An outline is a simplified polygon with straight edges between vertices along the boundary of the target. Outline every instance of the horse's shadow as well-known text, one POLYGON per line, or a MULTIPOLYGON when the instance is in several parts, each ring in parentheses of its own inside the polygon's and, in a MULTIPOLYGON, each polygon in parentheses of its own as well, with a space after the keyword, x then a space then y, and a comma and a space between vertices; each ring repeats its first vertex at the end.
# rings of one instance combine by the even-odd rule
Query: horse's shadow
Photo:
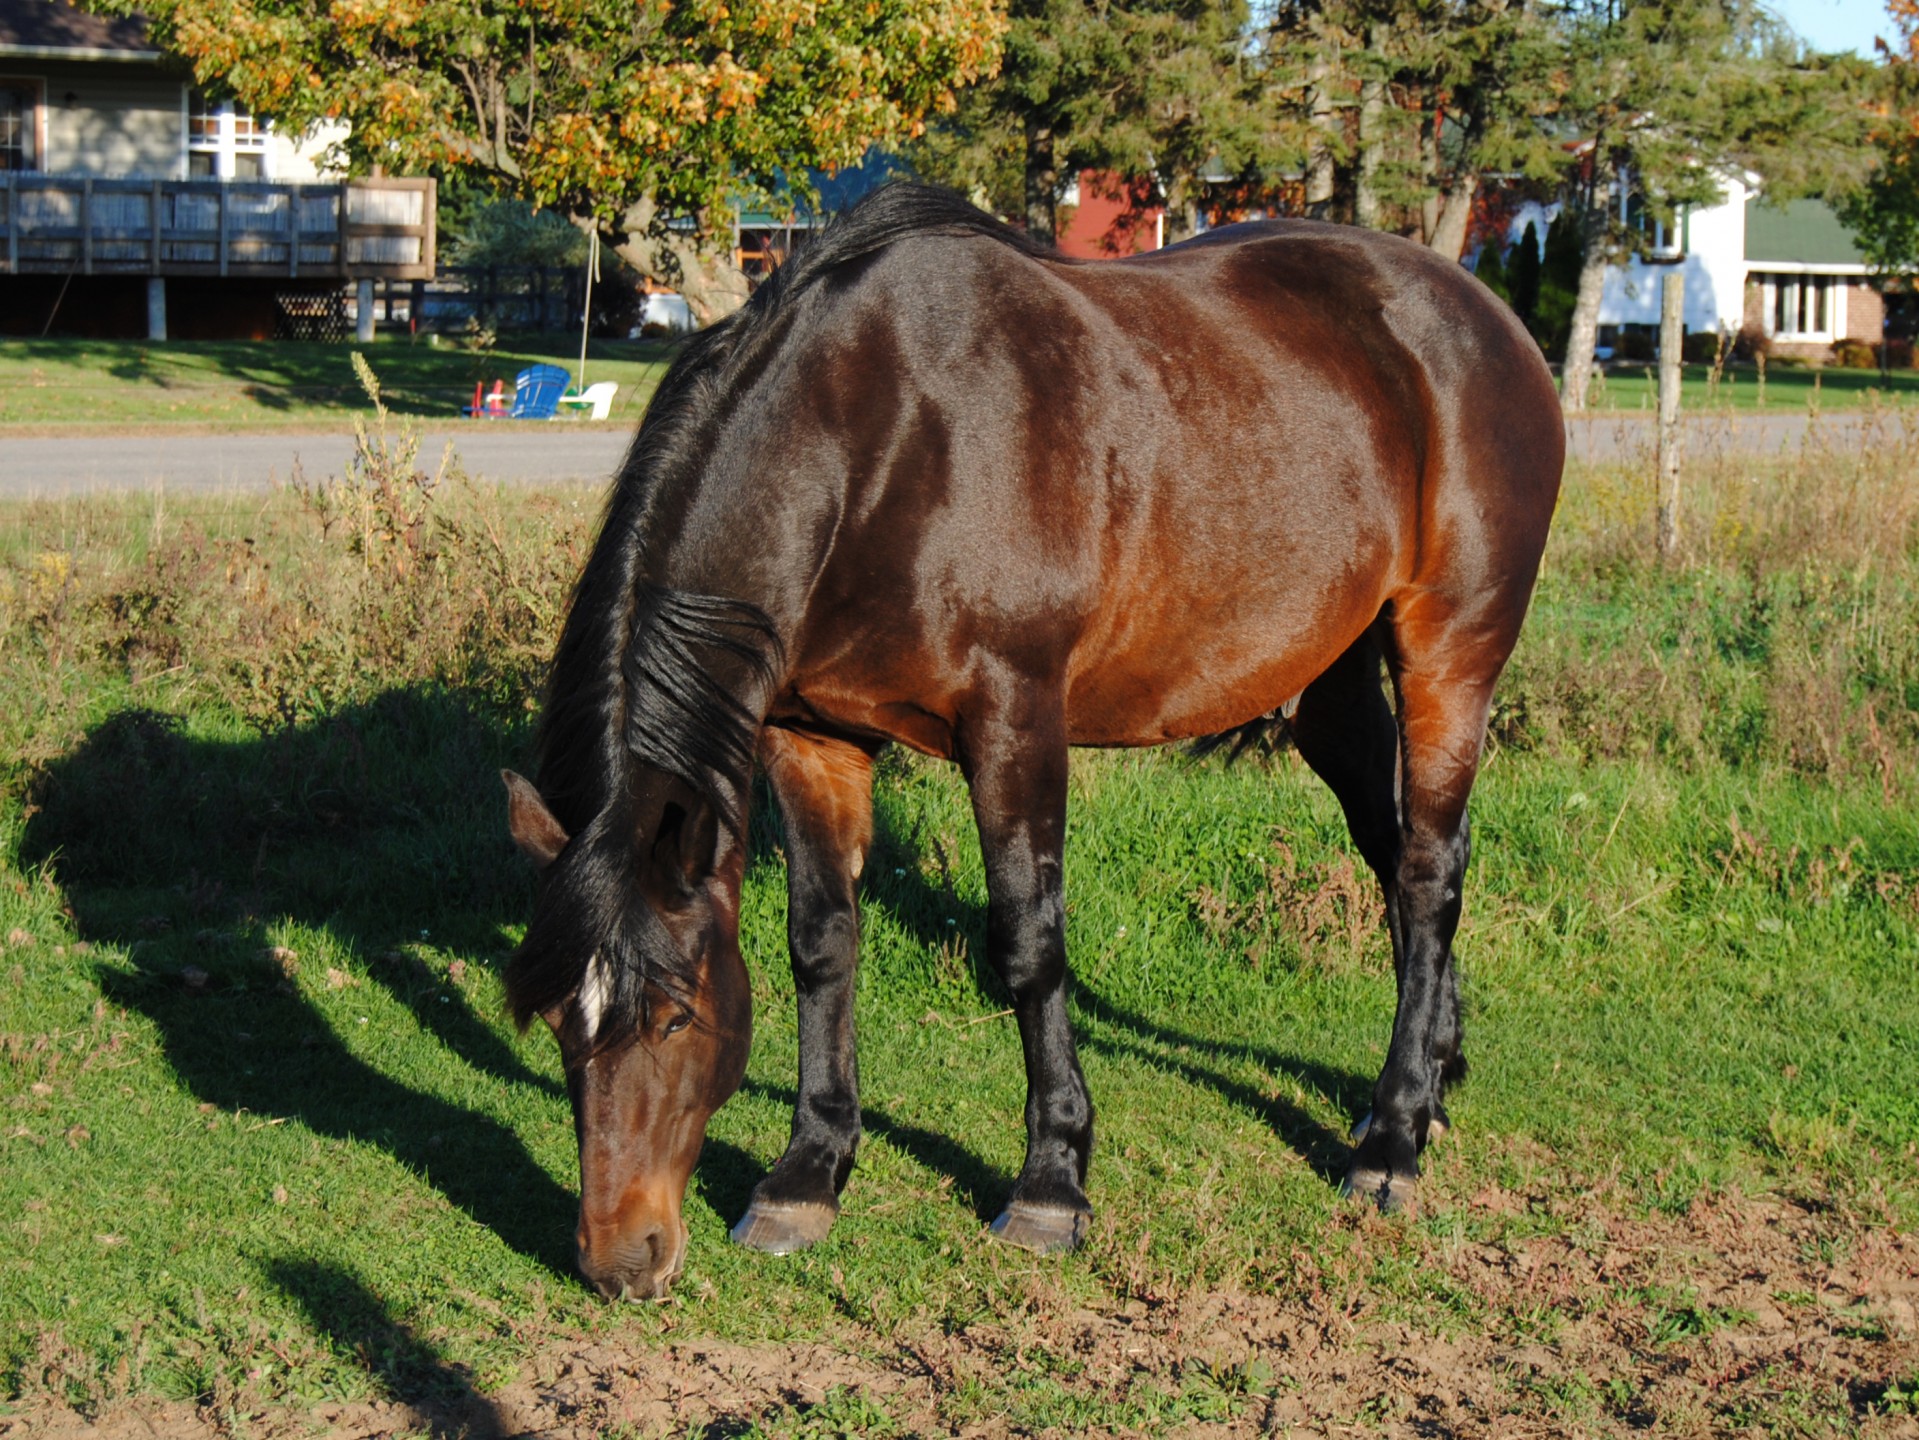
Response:
POLYGON ((22 849, 26 863, 49 862, 61 880, 81 936, 125 951, 95 966, 104 997, 152 1021, 173 1071, 201 1103, 301 1122, 319 1136, 375 1143, 521 1254, 560 1275, 570 1274, 573 1201, 509 1127, 493 1117, 398 1080, 354 1053, 290 971, 319 963, 270 946, 280 920, 318 929, 366 963, 340 985, 365 977, 396 1000, 450 1054, 481 1075, 563 1102, 564 1087, 530 1067, 474 1009, 466 988, 433 968, 418 950, 422 937, 488 964, 502 953, 501 924, 530 900, 531 888, 499 825, 496 771, 519 745, 511 727, 442 690, 395 690, 320 722, 238 740, 196 738, 167 717, 133 710, 113 715, 43 773, 22 849))
MULTIPOLYGON (((300 1121, 319 1135, 375 1143, 528 1258, 560 1275, 570 1274, 573 1199, 504 1122, 401 1081, 356 1054, 268 948, 274 921, 322 929, 450 1055, 492 1081, 527 1088, 558 1104, 564 1088, 529 1065, 422 951, 420 940, 493 966, 506 956, 505 927, 530 912, 532 879, 504 837, 496 772, 519 757, 526 739, 517 724, 434 687, 397 689, 317 723, 240 740, 198 738, 159 715, 131 710, 111 717, 45 771, 21 850, 25 863, 52 862, 83 938, 124 949, 131 963, 102 960, 97 979, 108 999, 152 1020, 173 1068, 202 1103, 300 1121)), ((1370 1087, 1359 1077, 1273 1050, 1187 1033, 1133 1010, 1082 982, 1074 993, 1085 1046, 1118 1058, 1147 1058, 1260 1118, 1322 1174, 1334 1176, 1346 1153, 1343 1140, 1296 1104, 1234 1073, 1249 1061, 1356 1112, 1370 1087)), ((921 840, 884 801, 862 903, 885 907, 925 947, 951 947, 956 935, 989 1004, 1007 1004, 1004 988, 985 963, 985 910, 957 893, 942 859, 937 884, 922 871, 921 840)), ((1012 1181, 954 1136, 865 1107, 866 1127, 954 1182, 958 1196, 984 1220, 1001 1206, 1012 1181)), ((740 1214, 765 1165, 729 1144, 710 1140, 702 1164, 701 1190, 723 1216, 740 1214)), ((779 866, 780 825, 763 790, 755 810, 751 865, 779 866)), ((791 1105, 791 1087, 754 1081, 748 1091, 791 1105)))

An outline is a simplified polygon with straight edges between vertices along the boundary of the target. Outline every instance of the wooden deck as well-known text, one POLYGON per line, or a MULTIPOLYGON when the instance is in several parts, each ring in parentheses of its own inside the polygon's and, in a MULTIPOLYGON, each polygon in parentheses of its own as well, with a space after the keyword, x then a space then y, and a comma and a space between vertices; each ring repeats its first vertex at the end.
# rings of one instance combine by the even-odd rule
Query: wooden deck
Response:
POLYGON ((284 277, 303 280, 431 279, 435 268, 436 188, 433 179, 373 178, 334 183, 93 178, 0 172, 0 274, 284 277))

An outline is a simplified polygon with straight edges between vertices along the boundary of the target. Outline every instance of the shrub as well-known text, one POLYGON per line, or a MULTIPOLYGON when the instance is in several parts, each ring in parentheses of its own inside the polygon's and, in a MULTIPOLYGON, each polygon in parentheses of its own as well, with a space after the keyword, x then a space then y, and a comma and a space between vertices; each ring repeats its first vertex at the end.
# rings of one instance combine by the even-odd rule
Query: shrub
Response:
POLYGON ((1722 341, 1719 332, 1702 330, 1686 333, 1682 343, 1682 358, 1689 364, 1712 364, 1719 360, 1722 341))
POLYGON ((1835 341, 1832 345, 1832 363, 1840 368, 1866 370, 1878 368, 1878 362, 1874 347, 1865 341, 1851 338, 1835 341))

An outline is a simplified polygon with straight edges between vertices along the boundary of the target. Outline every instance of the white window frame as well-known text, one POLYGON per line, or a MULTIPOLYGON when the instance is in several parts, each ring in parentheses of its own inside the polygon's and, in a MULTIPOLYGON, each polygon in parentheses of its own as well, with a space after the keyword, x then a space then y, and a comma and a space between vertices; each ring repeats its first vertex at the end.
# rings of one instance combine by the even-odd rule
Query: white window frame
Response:
POLYGON ((0 74, 0 85, 28 91, 28 142, 31 147, 23 172, 10 173, 33 173, 45 170, 47 137, 46 85, 43 78, 14 74, 0 74))
POLYGON ((271 180, 270 123, 254 117, 248 109, 229 99, 216 100, 193 87, 182 87, 183 175, 191 175, 192 156, 199 153, 213 157, 213 178, 229 181, 240 178, 271 180), (258 177, 240 177, 236 174, 238 157, 242 155, 259 156, 260 168, 258 177), (212 122, 210 135, 194 135, 195 97, 205 108, 199 113, 212 122))
POLYGON ((1819 270, 1761 271, 1763 326, 1768 337, 1787 343, 1831 343, 1847 333, 1846 297, 1851 279, 1849 275, 1819 270), (1826 292, 1824 328, 1780 328, 1777 322, 1781 292, 1788 285, 1802 295, 1795 308, 1795 314, 1802 319, 1807 311, 1803 293, 1810 282, 1822 285, 1826 292))

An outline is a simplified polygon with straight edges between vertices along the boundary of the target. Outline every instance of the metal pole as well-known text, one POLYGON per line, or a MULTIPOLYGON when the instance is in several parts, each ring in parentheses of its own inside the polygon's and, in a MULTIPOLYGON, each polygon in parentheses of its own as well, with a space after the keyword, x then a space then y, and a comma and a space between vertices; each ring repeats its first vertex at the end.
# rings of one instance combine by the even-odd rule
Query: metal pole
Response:
POLYGON ((1679 499, 1680 444, 1679 422, 1683 321, 1684 273, 1675 269, 1663 277, 1659 362, 1659 386, 1657 549, 1661 559, 1671 560, 1677 553, 1679 529, 1678 511, 1679 499))
POLYGON ((598 247, 597 229, 589 230, 589 256, 585 280, 585 302, 583 314, 581 349, 577 387, 583 394, 586 387, 586 365, 588 338, 590 326, 592 288, 598 266, 598 247))

